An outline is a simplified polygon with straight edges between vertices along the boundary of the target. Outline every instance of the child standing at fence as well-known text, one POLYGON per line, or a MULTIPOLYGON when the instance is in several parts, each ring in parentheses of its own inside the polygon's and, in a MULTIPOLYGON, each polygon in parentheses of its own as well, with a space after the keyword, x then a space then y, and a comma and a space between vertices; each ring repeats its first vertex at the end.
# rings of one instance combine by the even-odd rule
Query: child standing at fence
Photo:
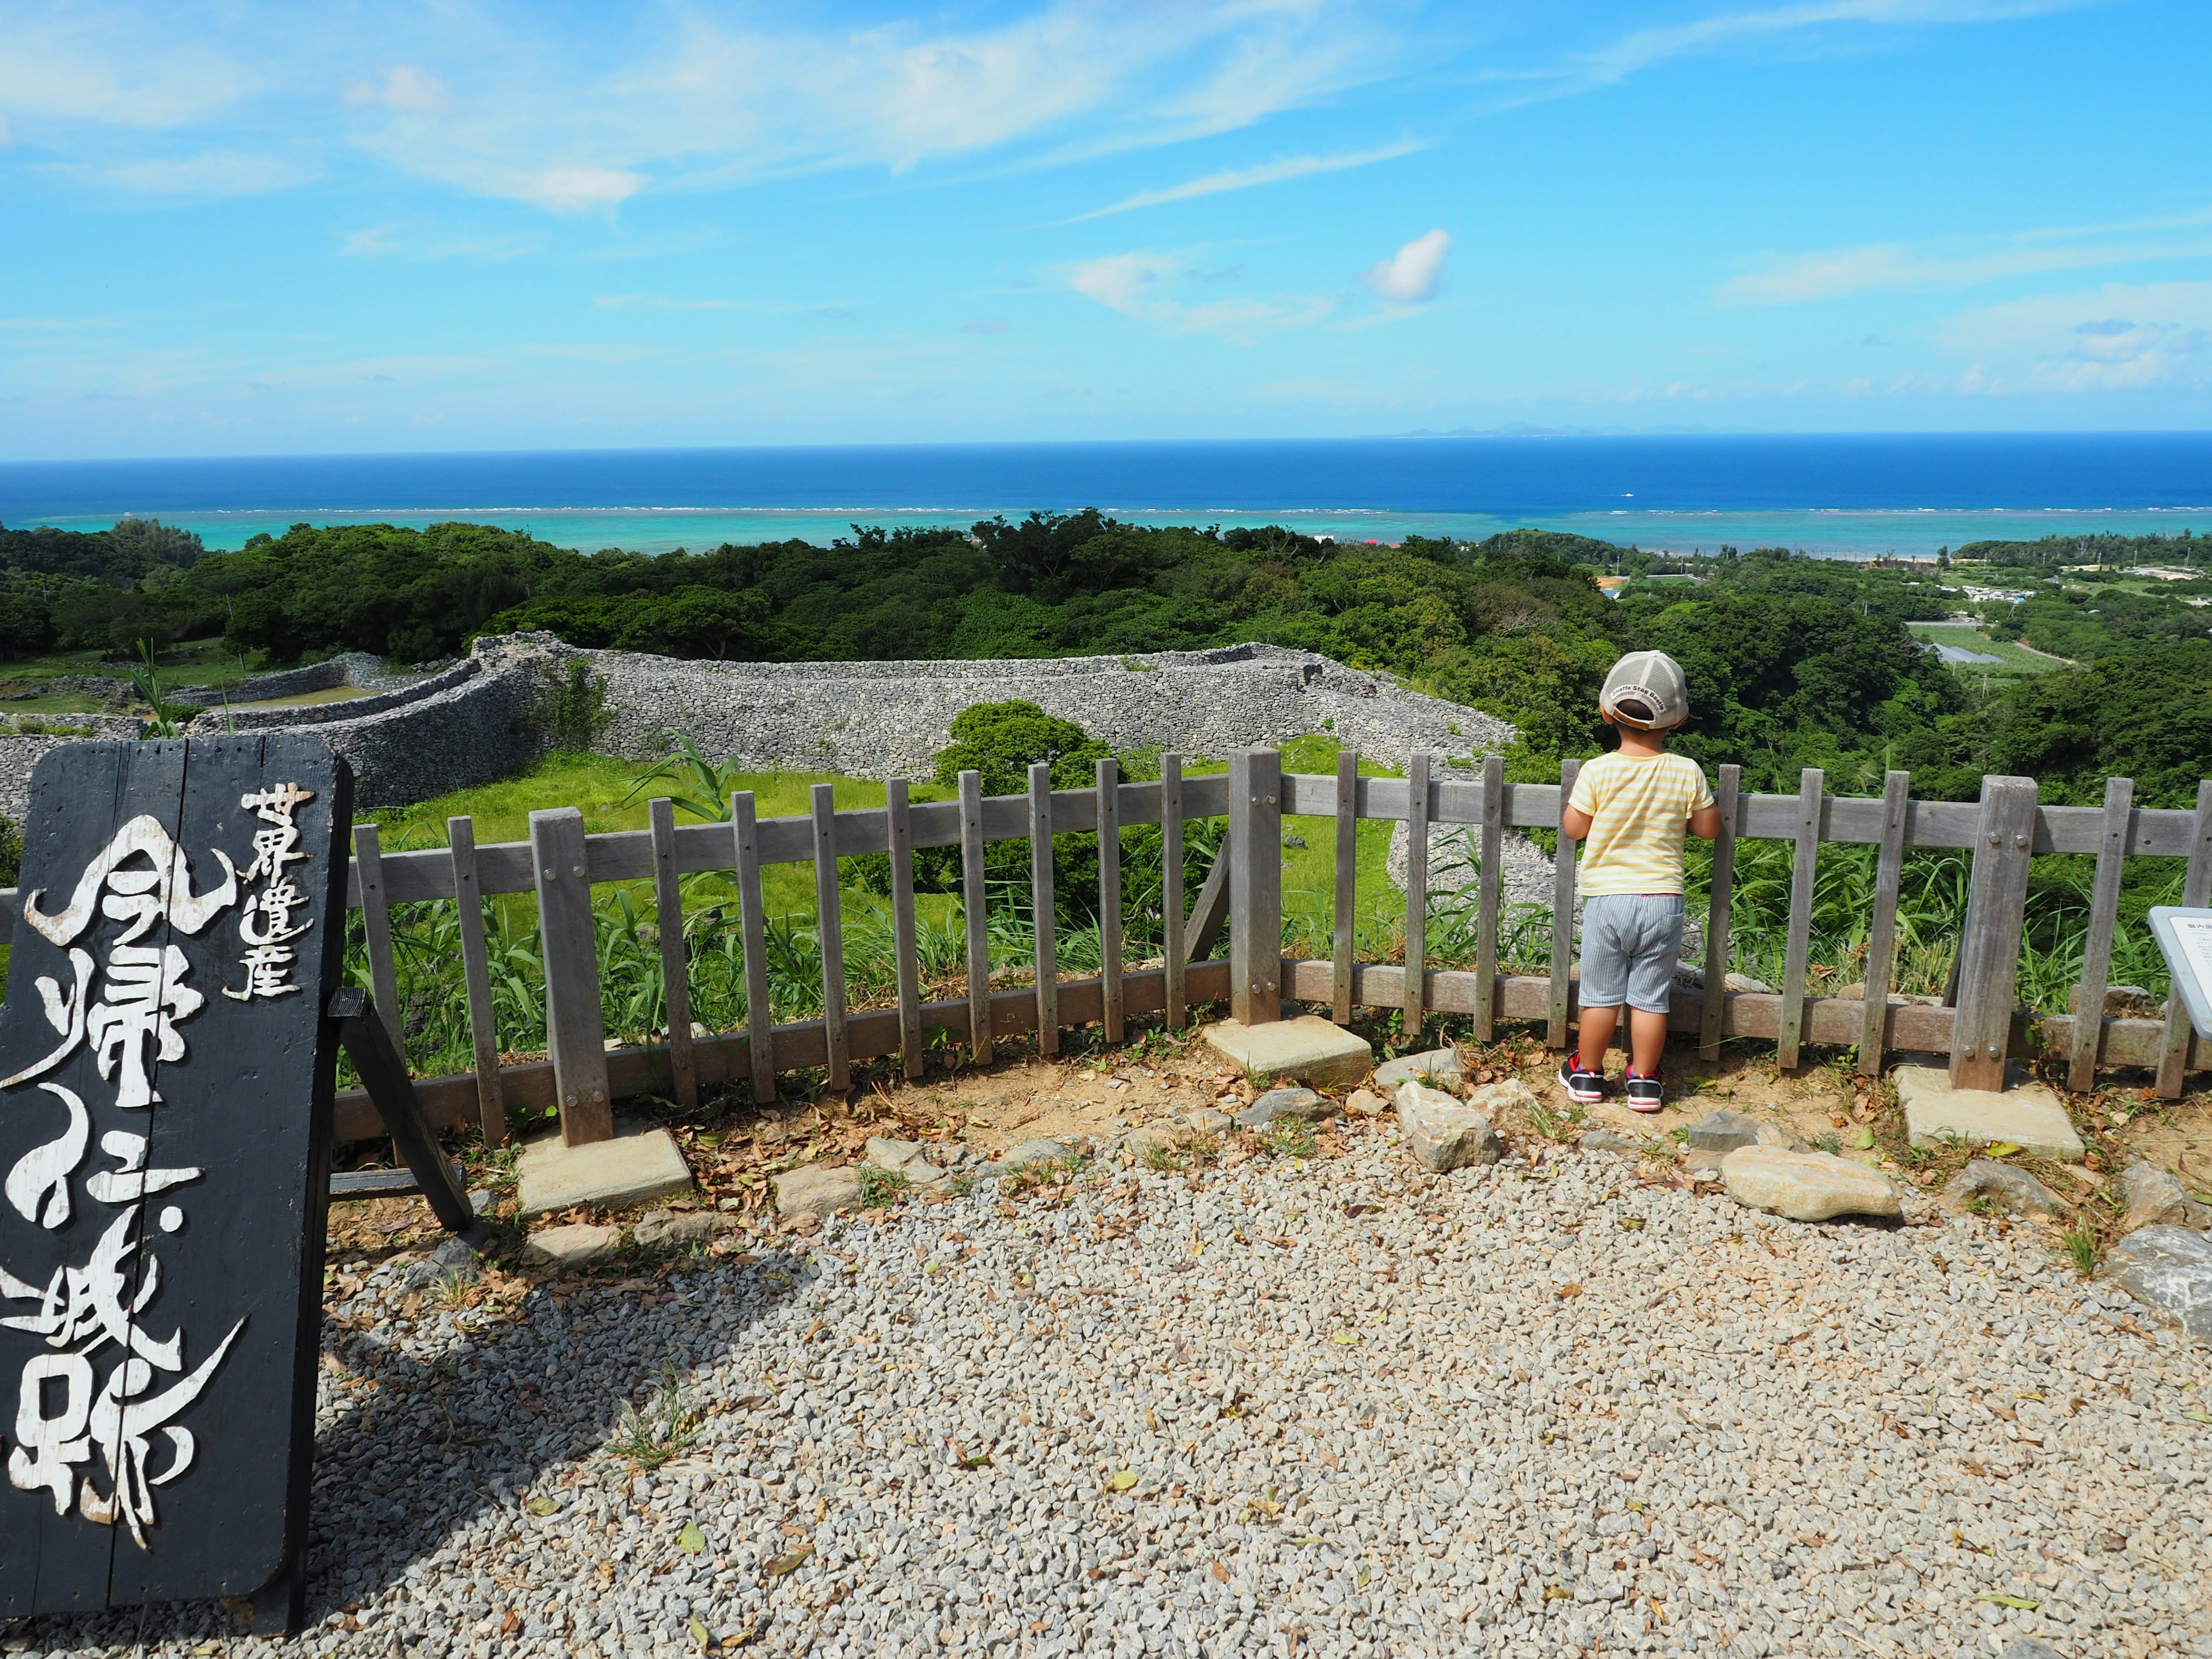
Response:
POLYGON ((1572 1100, 1588 1104, 1604 1098, 1604 1059, 1624 1004, 1630 1009, 1626 1102, 1637 1112, 1658 1112, 1663 1103, 1662 1066, 1672 981, 1679 962, 1684 927, 1683 845, 1686 831, 1710 840, 1718 832, 1719 813, 1701 769, 1692 760, 1665 750, 1665 734, 1687 717, 1686 686, 1681 666, 1662 652, 1644 651, 1626 654, 1611 669, 1600 695, 1600 713, 1620 733, 1619 748, 1582 766, 1561 819, 1563 834, 1586 843, 1577 876, 1583 903, 1579 1052, 1561 1063, 1559 1079, 1572 1100))

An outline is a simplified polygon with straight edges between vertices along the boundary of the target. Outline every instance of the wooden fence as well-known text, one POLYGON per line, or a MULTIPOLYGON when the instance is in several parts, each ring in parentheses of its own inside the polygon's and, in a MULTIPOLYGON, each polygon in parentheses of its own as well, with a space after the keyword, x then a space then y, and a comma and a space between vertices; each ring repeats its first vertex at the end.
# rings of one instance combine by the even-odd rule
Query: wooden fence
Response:
MULTIPOLYGON (((759 820, 750 793, 734 795, 731 821, 677 826, 667 799, 652 801, 647 830, 586 836, 579 808, 532 812, 529 842, 476 846, 468 818, 450 819, 450 848, 383 854, 374 824, 357 827, 349 902, 362 911, 376 1006, 398 1037, 399 1001, 388 913, 392 904, 456 898, 476 1072, 416 1082, 424 1114, 445 1127, 476 1121, 495 1143, 506 1139, 508 1107, 557 1108, 571 1145, 610 1137, 614 1100, 652 1091, 695 1103, 700 1088, 748 1079, 756 1100, 774 1098, 779 1073, 816 1068, 842 1090, 854 1062, 896 1054, 919 1076, 931 1033, 948 1033, 988 1061, 997 1040, 1034 1033, 1048 1055, 1066 1027, 1097 1024, 1116 1042, 1130 1016, 1161 1012, 1179 1026, 1192 1006, 1225 1000, 1241 1022, 1274 1021, 1284 998, 1328 1006, 1340 1023, 1357 1007, 1401 1010, 1409 1031, 1438 1012, 1469 1016, 1480 1038, 1502 1021, 1541 1021, 1552 1047, 1565 1048, 1574 1019, 1575 847, 1561 836, 1554 862, 1548 975, 1499 972, 1501 845, 1507 830, 1556 829, 1577 763, 1564 763, 1559 785, 1508 784, 1495 757, 1474 778, 1441 778, 1431 757, 1415 754, 1405 779, 1361 778, 1348 752, 1334 776, 1284 774, 1274 750, 1238 751, 1225 774, 1186 778, 1170 754, 1158 781, 1126 782, 1103 760, 1093 787, 1055 791, 1040 763, 1024 795, 984 798, 971 771, 953 801, 914 804, 895 780, 882 808, 836 811, 829 785, 815 785, 808 815, 759 820), (745 1030, 693 1038, 682 928, 659 928, 667 1006, 665 1043, 609 1049, 603 1024, 591 888, 650 879, 662 915, 680 914, 679 876, 728 873, 738 888, 749 1016, 745 1030), (1166 904, 1164 965, 1133 970, 1122 963, 1120 826, 1161 825, 1166 894, 1182 894, 1185 828, 1192 820, 1227 817, 1227 836, 1189 917, 1166 904), (535 894, 546 976, 547 1060, 499 1066, 481 898, 535 894), (763 947, 763 866, 784 861, 811 865, 821 922, 823 1017, 773 1025, 763 947), (848 1012, 842 957, 840 858, 889 854, 897 1006, 848 1012), (1329 961, 1284 957, 1281 848, 1285 815, 1335 818, 1334 951, 1329 961), (1354 950, 1356 834, 1360 820, 1405 821, 1409 835, 1404 965, 1358 963, 1354 950), (912 854, 927 846, 960 848, 966 930, 966 996, 921 1000, 912 854), (1449 826, 1470 830, 1479 842, 1474 970, 1431 970, 1425 964, 1430 840, 1449 826), (1006 839, 1027 841, 1036 938, 1035 985, 993 990, 985 943, 985 848, 1006 839), (1099 835, 1102 972, 1066 981, 1054 970, 1053 836, 1099 835)), ((2103 807, 2039 806, 2032 779, 1987 777, 1978 804, 1913 801, 1905 772, 1889 773, 1881 798, 1833 798, 1809 769, 1796 795, 1741 794, 1735 767, 1722 767, 1703 991, 1677 988, 1668 1023, 1713 1054, 1727 1036, 1773 1040, 1781 1066, 1795 1066, 1802 1044, 1856 1045, 1860 1070, 1876 1074, 1887 1050, 1947 1053, 1962 1085, 2001 1087, 2006 1057, 2050 1043, 2068 1057, 2070 1086, 2086 1089, 2100 1065, 2153 1067, 2160 1095, 2179 1096, 2185 1072, 2212 1062, 2179 1008, 2160 1020, 2102 1015, 2124 860, 2134 856, 2187 860, 2185 903, 2212 902, 2212 781, 2201 786, 2194 811, 2136 810, 2129 780, 2111 780, 2103 807), (1970 897, 1953 1006, 1889 1003, 1900 872, 1910 848, 1971 851, 1970 897), (2014 1006, 2030 858, 2048 853, 2094 855, 2097 863, 2077 1016, 2029 1016, 2014 1006), (1863 1000, 1806 995, 1816 861, 1821 844, 1879 848, 1863 1000), (1789 842, 1794 848, 1784 982, 1777 994, 1725 992, 1735 848, 1744 839, 1789 842)), ((365 1093, 339 1097, 339 1139, 382 1133, 365 1093)), ((18 902, 0 892, 0 941, 12 935, 18 902)))

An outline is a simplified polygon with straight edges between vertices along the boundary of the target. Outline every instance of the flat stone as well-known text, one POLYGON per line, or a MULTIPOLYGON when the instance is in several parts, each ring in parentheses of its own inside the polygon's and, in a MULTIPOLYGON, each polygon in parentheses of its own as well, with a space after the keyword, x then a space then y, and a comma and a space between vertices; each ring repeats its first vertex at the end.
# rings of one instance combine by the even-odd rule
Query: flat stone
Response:
POLYGON ((1966 1209, 1970 1200, 1978 1197, 2008 1212, 2051 1218, 2063 1216, 2068 1207, 2064 1200, 2031 1175, 1993 1160, 1973 1158, 1944 1187, 1942 1196, 1944 1206, 1956 1210, 1966 1209))
POLYGON ((1174 1144, 1173 1137, 1164 1130, 1150 1127, 1140 1127, 1130 1131, 1121 1137, 1118 1146, 1124 1164, 1142 1164, 1154 1150, 1172 1151, 1174 1144))
POLYGON ((543 1229, 530 1234, 525 1243, 525 1260, 550 1263, 562 1268, 580 1267, 615 1249, 620 1243, 620 1230, 615 1226, 585 1224, 571 1224, 543 1229))
POLYGON ((2165 1224, 2142 1228, 2119 1240, 2106 1252, 2100 1272, 2176 1326, 2190 1341, 2212 1345, 2212 1237, 2194 1230, 2165 1224))
POLYGON ((1527 1085, 1517 1078, 1504 1079, 1471 1090, 1465 1097, 1467 1105, 1495 1118, 1509 1109, 1530 1109, 1538 1104, 1537 1097, 1527 1085))
POLYGON ((2021 1637, 2003 1649, 1999 1659, 2067 1659, 2061 1650, 2041 1640, 2032 1637, 2021 1637))
POLYGON ((1495 1164, 1503 1153, 1503 1142, 1488 1115, 1443 1091, 1411 1080, 1402 1085, 1395 1096, 1399 1124, 1407 1147, 1425 1168, 1439 1173, 1476 1164, 1495 1164))
POLYGON ((1071 1150, 1067 1145, 1057 1139, 1041 1138, 1022 1143, 1005 1153, 1001 1160, 1002 1167, 1010 1170, 1050 1161, 1068 1156, 1071 1150))
POLYGON ((2057 1097, 2047 1085, 2030 1080, 1999 1091, 1954 1089, 1946 1072, 1934 1067, 1899 1066, 1893 1074, 1912 1146, 1925 1147, 1954 1142, 1968 1146, 2013 1145, 2033 1154, 2068 1161, 2080 1160, 2086 1148, 2057 1097))
POLYGON ((1455 1090, 1465 1081, 1463 1064, 1456 1048, 1447 1048, 1399 1057, 1375 1068, 1374 1085, 1389 1093, 1409 1081, 1419 1081, 1437 1088, 1455 1090))
POLYGON ((1737 1147, 1721 1160, 1720 1172, 1729 1194, 1740 1204, 1801 1221, 1820 1221, 1844 1215, 1898 1216, 1903 1212, 1899 1194, 1885 1177, 1863 1165, 1825 1153, 1754 1145, 1737 1147))
POLYGON ((634 1229, 634 1237, 640 1247, 681 1249, 707 1242, 729 1224, 726 1218, 707 1212, 668 1212, 656 1210, 641 1218, 634 1229))
POLYGON ((1608 1130, 1597 1129, 1583 1133, 1577 1142, 1579 1148, 1587 1151, 1610 1152, 1625 1156, 1635 1156, 1641 1149, 1638 1143, 1608 1130))
POLYGON ((525 1219, 584 1204, 620 1209, 692 1188, 692 1176, 673 1139, 666 1130, 618 1121, 615 1139, 574 1147, 564 1146, 556 1133, 526 1141, 518 1158, 519 1216, 525 1219))
POLYGON ((1379 1115, 1390 1103, 1387 1098, 1363 1087, 1355 1091, 1346 1098, 1346 1106, 1347 1112, 1353 1115, 1369 1117, 1379 1115))
POLYGON ((857 1206, 860 1198, 859 1172, 853 1167, 815 1164, 776 1176, 773 1179, 777 1211, 782 1216, 811 1215, 825 1219, 839 1209, 857 1206))
POLYGON ((1182 1120, 1193 1131, 1203 1133, 1218 1133, 1224 1132, 1234 1127, 1236 1119, 1228 1113, 1212 1107, 1200 1107, 1188 1109, 1182 1114, 1182 1120))
POLYGON ((865 1161, 880 1170, 896 1170, 924 1154, 925 1149, 921 1142, 881 1137, 869 1137, 866 1144, 865 1161))
POLYGON ((2212 1226, 2212 1206, 2191 1199, 2175 1174, 2140 1159, 2128 1165, 2119 1176, 2119 1194, 2125 1207, 2118 1230, 2124 1235, 2148 1226, 2167 1224, 2201 1230, 2212 1226))
POLYGON ((1281 1082, 1297 1081, 1316 1087, 1348 1087, 1363 1081, 1373 1065, 1372 1048, 1365 1040, 1317 1016, 1308 1016, 1249 1027, 1231 1019, 1206 1027, 1204 1035, 1208 1045, 1242 1070, 1255 1087, 1264 1089, 1281 1082))
POLYGON ((1310 1089, 1302 1087, 1274 1088, 1261 1095, 1252 1104, 1237 1114, 1235 1121, 1247 1127, 1260 1128, 1279 1119, 1291 1119, 1316 1124, 1336 1115, 1337 1107, 1310 1089))
POLYGON ((1717 1109, 1687 1128, 1686 1145, 1694 1150, 1723 1154, 1741 1147, 1759 1144, 1759 1122, 1747 1115, 1725 1109, 1717 1109))

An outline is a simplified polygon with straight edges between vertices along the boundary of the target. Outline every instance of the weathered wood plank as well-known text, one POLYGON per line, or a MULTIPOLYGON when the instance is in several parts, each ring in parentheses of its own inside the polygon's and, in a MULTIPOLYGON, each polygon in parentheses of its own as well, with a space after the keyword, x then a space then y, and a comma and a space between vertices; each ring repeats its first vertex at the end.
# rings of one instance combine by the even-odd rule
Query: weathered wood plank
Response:
MULTIPOLYGON (((2212 902, 2212 779, 2200 782, 2183 898, 2184 906, 2200 908, 2212 902)), ((2182 1092, 2191 1028, 2184 998, 2176 993, 2168 997, 2168 1012, 2155 1083, 2156 1092, 2163 1098, 2178 1099, 2182 1092)), ((2102 1012, 2084 1009, 2085 1015, 2102 1012)))
POLYGON ((731 840, 738 891, 741 946, 743 951, 751 1090, 756 1106, 773 1104, 778 1097, 771 1032, 774 1024, 765 945, 765 920, 755 793, 748 789, 732 795, 731 840))
POLYGON ((1231 894, 1231 872, 1234 862, 1230 842, 1224 837, 1218 848, 1187 922, 1186 935, 1189 961, 1206 959, 1212 955, 1229 921, 1231 894))
POLYGON ((908 1079, 923 1076, 925 1056, 920 1018, 920 966, 917 944, 908 782, 904 778, 892 778, 885 783, 890 874, 896 992, 900 1016, 902 1070, 908 1079))
POLYGON ((1725 1005, 1717 995, 1725 990, 1730 957, 1730 933, 1735 857, 1741 807, 1740 793, 1741 768, 1734 763, 1719 767, 1715 794, 1720 824, 1713 846, 1707 920, 1704 985, 1710 994, 1701 1000, 1700 1054, 1707 1060, 1717 1059, 1724 1036, 1721 1013, 1725 1005))
POLYGON ((1028 835, 1030 845, 1031 879, 1035 947, 1036 1028, 1041 1055, 1049 1058, 1059 1053, 1058 988, 1056 975, 1056 926, 1053 838, 1056 826, 1054 795, 1049 786, 1049 764, 1039 761, 1030 769, 1028 835))
POLYGON ((478 1121, 487 1146, 505 1146, 509 1136, 501 1080, 495 1007, 491 994, 482 896, 476 878, 473 819, 466 815, 448 817, 449 856, 453 866, 465 996, 478 1088, 478 1121))
POLYGON ((842 886, 837 860, 833 786, 819 782, 809 789, 814 837, 814 870, 817 906, 817 928, 820 953, 823 1000, 823 1025, 825 1045, 826 1087, 839 1093, 850 1090, 851 1078, 848 1043, 842 923, 842 886))
POLYGON ((1357 750, 1348 748, 1339 750, 1334 802, 1335 815, 1333 949, 1332 1018, 1341 1025, 1352 1017, 1352 978, 1355 949, 1358 822, 1356 807, 1358 760, 1357 750))
POLYGON ((1099 894, 1104 1035, 1108 1042, 1119 1043, 1125 1035, 1121 989, 1122 969, 1122 909, 1121 887, 1120 789, 1117 763, 1109 756, 1096 762, 1097 812, 1098 817, 1099 894))
POLYGON ((435 1132, 421 1110, 405 1060, 370 1005, 369 994, 357 988, 343 988, 330 997, 327 1016, 337 1024, 339 1038, 399 1156, 411 1171, 436 1218, 450 1232, 467 1235, 478 1227, 471 1203, 437 1142, 435 1132))
POLYGON ((2036 784, 2029 779, 1986 775, 1983 781, 1979 824, 1970 880, 1966 923, 1958 957, 1958 1020, 1954 1030, 1950 1076, 1954 1087, 2001 1091, 2015 1004, 2016 977, 2032 850, 2036 784))
POLYGON ((987 1012, 990 996, 988 932, 988 886, 979 772, 970 769, 959 774, 959 805, 962 823, 963 893, 971 1051, 977 1064, 989 1065, 993 1054, 992 1030, 987 1012))
POLYGON ((404 1048, 404 1029, 377 824, 362 823, 354 826, 355 867, 360 876, 361 902, 367 954, 379 1015, 395 1044, 404 1048))
POLYGON ((546 994, 548 1048, 559 1084, 558 1100, 563 1144, 573 1146, 610 1139, 613 1133, 596 943, 581 810, 570 807, 532 811, 530 816, 546 994))
POLYGON ((1423 991, 1425 987, 1431 792, 1431 754, 1418 750, 1409 757, 1407 796, 1408 801, 1406 926, 1403 1028, 1408 1041, 1418 1044, 1424 1024, 1423 991))
POLYGON ((1171 1030, 1181 1030, 1187 1019, 1185 963, 1187 945, 1183 906, 1184 826, 1180 754, 1169 752, 1163 755, 1160 793, 1163 839, 1163 878, 1161 903, 1164 938, 1164 1006, 1165 1021, 1171 1030))
POLYGON ((2075 1011, 2085 1017, 2076 1019, 2069 1049, 2068 1089, 2084 1093, 2094 1087, 2101 1016, 2106 995, 2132 811, 2133 781, 2123 778, 2107 778, 2104 799, 2105 832, 2093 881, 2091 911, 2085 937, 2082 977, 2075 992, 2075 1011))
POLYGON ((694 1054, 681 889, 674 858, 673 803, 667 798, 655 798, 648 802, 649 830, 655 855, 654 885, 659 949, 663 975, 666 1036, 671 1083, 678 1105, 687 1110, 695 1109, 699 1097, 694 1054))
POLYGON ((1871 920, 1864 980, 1866 1012, 1857 1045, 1856 1068, 1864 1076, 1879 1077, 1882 1069, 1887 1001, 1893 975, 1897 912, 1900 891, 1910 773, 1892 769, 1886 774, 1884 795, 1885 826, 1877 862, 1875 907, 1871 920))
POLYGON ((1546 1036, 1547 1047, 1562 1050, 1568 1045, 1571 977, 1574 947, 1576 857, 1575 842, 1565 834, 1560 821, 1564 808, 1570 800, 1580 762, 1571 759, 1561 762, 1561 782, 1553 793, 1553 827, 1559 830, 1555 853, 1548 1009, 1546 1036))
POLYGON ((1505 792, 1503 757, 1492 754, 1484 760, 1482 779, 1483 803, 1480 829, 1477 927, 1477 1005, 1474 1014, 1477 1040, 1486 1042, 1494 1039, 1496 1018, 1494 995, 1502 915, 1502 869, 1505 792))
POLYGON ((1809 935, 1815 885, 1825 778, 1820 769, 1802 769, 1795 827, 1790 895, 1785 943, 1782 1020, 1778 1036, 1778 1066, 1793 1071, 1798 1064, 1802 1032, 1802 1006, 1809 958, 1809 935))
POLYGON ((1234 751, 1230 759, 1230 801, 1228 851, 1230 860, 1230 949, 1232 1018, 1247 1025, 1277 1022, 1280 1018, 1281 900, 1282 841, 1279 753, 1271 750, 1250 749, 1234 751))

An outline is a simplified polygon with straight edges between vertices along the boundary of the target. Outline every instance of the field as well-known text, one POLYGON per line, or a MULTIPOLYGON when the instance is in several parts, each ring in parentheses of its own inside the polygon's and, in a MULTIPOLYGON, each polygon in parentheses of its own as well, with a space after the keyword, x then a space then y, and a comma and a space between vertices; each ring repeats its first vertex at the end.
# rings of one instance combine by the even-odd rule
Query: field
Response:
MULTIPOLYGON (((127 690, 135 665, 114 659, 100 650, 53 653, 13 660, 0 667, 0 714, 97 712, 103 705, 102 697, 75 688, 47 690, 48 683, 59 678, 111 678, 127 690)), ((172 690, 189 684, 225 688, 259 669, 224 647, 219 637, 178 643, 158 653, 155 669, 166 688, 172 690)))
POLYGON ((1999 659, 1994 663, 1963 663, 1952 665, 1961 673, 1999 679, 2037 676, 2061 671, 2069 665, 2029 651, 2014 642, 1994 640, 1972 627, 1953 623, 1914 623, 1908 625, 1916 636, 1936 644, 1954 647, 1999 659))

